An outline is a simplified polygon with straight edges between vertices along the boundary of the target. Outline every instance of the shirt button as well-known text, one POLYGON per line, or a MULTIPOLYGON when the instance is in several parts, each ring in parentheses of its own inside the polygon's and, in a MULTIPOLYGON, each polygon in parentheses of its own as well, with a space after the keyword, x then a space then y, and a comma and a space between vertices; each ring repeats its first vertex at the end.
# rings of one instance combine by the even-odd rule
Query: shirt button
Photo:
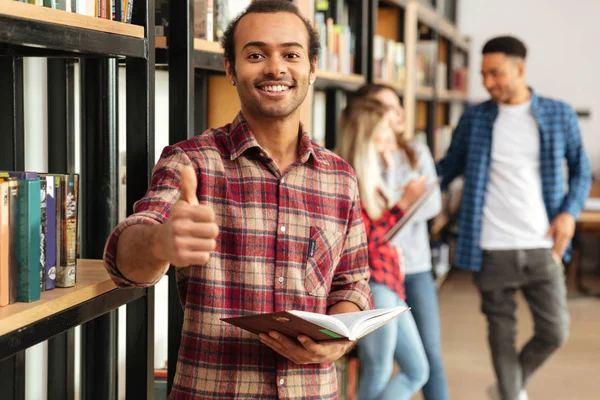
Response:
POLYGON ((285 183, 285 178, 282 177, 280 181, 280 183, 283 183, 281 184, 285 183))
POLYGON ((284 281, 284 277, 279 277, 278 279, 279 283, 283 283, 284 281))
POLYGON ((280 230, 282 231, 280 232, 285 232, 286 231, 286 227, 285 226, 281 226, 280 230))
POLYGON ((281 385, 284 385, 285 381, 282 377, 279 381, 280 386, 281 385))

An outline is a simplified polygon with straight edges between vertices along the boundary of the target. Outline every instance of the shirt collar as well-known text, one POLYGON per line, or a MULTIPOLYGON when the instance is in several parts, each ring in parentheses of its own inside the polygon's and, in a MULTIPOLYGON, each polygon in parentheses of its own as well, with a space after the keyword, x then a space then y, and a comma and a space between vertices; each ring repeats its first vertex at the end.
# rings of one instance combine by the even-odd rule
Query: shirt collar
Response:
MULTIPOLYGON (((240 111, 232 122, 229 129, 230 151, 230 159, 235 160, 245 153, 248 149, 257 147, 260 150, 264 150, 257 141, 243 117, 240 111)), ((305 164, 311 157, 316 163, 330 164, 323 155, 321 150, 318 145, 311 140, 309 133, 305 131, 302 123, 300 123, 298 132, 299 136, 299 154, 298 161, 305 164)))

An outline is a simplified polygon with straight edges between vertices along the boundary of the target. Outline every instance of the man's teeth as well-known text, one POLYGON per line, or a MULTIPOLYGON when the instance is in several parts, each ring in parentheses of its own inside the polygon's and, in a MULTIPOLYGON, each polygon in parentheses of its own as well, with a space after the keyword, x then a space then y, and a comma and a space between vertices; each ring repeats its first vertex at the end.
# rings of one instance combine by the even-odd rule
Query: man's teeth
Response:
POLYGON ((290 88, 288 86, 278 85, 275 86, 265 86, 261 87, 261 89, 266 91, 273 92, 281 92, 289 89, 290 88))

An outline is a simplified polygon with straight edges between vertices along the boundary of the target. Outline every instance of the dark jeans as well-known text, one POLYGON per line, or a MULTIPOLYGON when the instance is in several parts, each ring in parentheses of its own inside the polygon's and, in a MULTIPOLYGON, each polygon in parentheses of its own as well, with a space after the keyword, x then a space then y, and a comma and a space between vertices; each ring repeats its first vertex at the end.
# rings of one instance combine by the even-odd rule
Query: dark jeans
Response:
POLYGON ((567 340, 569 327, 569 317, 566 300, 566 289, 562 264, 554 260, 549 249, 534 249, 532 250, 510 250, 484 251, 482 270, 475 274, 475 281, 479 288, 482 300, 481 307, 488 320, 488 336, 491 354, 501 396, 505 400, 517 400, 520 392, 537 369, 567 340), (515 316, 516 304, 514 298, 520 288, 528 304, 534 320, 534 335, 519 353, 515 350, 516 320, 515 316))
POLYGON ((448 388, 441 354, 440 325, 438 301, 436 286, 431 271, 426 272, 406 275, 405 280, 406 302, 410 307, 419 332, 430 367, 430 373, 429 378, 422 390, 425 400, 448 400, 448 388))

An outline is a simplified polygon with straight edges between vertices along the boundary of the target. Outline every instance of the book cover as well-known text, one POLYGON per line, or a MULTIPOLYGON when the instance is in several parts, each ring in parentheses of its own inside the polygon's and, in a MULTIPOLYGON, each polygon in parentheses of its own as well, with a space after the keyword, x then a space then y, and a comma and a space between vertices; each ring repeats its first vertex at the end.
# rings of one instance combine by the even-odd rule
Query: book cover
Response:
POLYGON ((40 202, 40 180, 19 180, 18 209, 18 228, 17 247, 18 269, 18 278, 17 301, 24 302, 31 302, 40 299, 40 266, 40 213, 41 209, 40 202))
POLYGON ((9 216, 9 185, 7 181, 1 181, 0 184, 0 306, 7 306, 10 302, 10 293, 9 260, 9 216))
POLYGON ((18 191, 19 193, 18 182, 16 179, 8 179, 9 187, 9 258, 9 303, 12 304, 17 302, 18 285, 18 233, 18 191))
POLYGON ((434 183, 430 183, 421 197, 414 202, 405 212, 403 216, 394 224, 384 236, 385 241, 389 241, 402 230, 402 229, 410 220, 421 207, 431 196, 439 186, 440 179, 438 178, 434 183))
POLYGON ((57 230, 56 226, 57 216, 57 208, 55 184, 55 177, 49 176, 45 176, 47 188, 46 193, 46 224, 45 263, 45 290, 51 290, 55 288, 56 264, 56 248, 57 230))
POLYGON ((57 266, 56 279, 55 283, 56 287, 71 287, 75 285, 76 277, 77 234, 78 183, 78 179, 73 175, 63 175, 61 178, 61 190, 63 197, 61 201, 61 235, 60 258, 60 264, 57 266))
POLYGON ((40 290, 45 292, 46 262, 46 254, 45 250, 46 246, 46 241, 47 227, 46 220, 47 216, 46 209, 47 211, 46 203, 47 183, 46 179, 40 179, 40 248, 40 290))

